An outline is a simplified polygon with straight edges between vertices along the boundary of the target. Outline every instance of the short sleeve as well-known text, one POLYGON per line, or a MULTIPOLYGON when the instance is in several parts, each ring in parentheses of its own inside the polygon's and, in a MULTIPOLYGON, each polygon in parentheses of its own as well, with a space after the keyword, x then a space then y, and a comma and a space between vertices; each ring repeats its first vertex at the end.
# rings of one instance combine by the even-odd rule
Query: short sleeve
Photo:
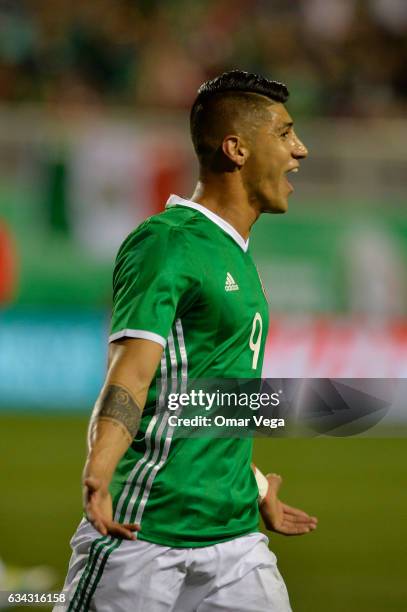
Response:
POLYGON ((200 283, 198 268, 192 261, 187 231, 180 228, 155 225, 147 223, 128 237, 120 249, 117 257, 113 279, 113 308, 109 342, 125 337, 144 338, 157 342, 164 347, 174 321, 194 300, 199 291, 200 283))

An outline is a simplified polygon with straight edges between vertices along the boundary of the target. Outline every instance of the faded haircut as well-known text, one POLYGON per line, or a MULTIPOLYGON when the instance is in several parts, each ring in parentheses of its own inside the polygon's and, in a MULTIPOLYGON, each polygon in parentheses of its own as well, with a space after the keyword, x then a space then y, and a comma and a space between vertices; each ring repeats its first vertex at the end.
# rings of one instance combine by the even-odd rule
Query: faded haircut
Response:
POLYGON ((201 166, 207 167, 213 164, 224 136, 229 131, 246 135, 266 117, 266 110, 270 103, 285 103, 289 96, 289 92, 285 84, 259 75, 238 70, 233 70, 222 74, 217 77, 202 84, 198 90, 196 98, 192 106, 190 116, 190 128, 193 145, 201 166))

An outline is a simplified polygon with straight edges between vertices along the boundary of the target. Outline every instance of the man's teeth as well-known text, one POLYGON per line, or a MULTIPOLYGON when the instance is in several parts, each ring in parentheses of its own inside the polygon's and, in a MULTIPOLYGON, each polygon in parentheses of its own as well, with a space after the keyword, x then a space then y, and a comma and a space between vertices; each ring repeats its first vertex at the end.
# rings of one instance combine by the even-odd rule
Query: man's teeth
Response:
POLYGON ((299 169, 298 168, 294 168, 294 169, 288 171, 289 173, 293 172, 291 173, 297 173, 299 169))

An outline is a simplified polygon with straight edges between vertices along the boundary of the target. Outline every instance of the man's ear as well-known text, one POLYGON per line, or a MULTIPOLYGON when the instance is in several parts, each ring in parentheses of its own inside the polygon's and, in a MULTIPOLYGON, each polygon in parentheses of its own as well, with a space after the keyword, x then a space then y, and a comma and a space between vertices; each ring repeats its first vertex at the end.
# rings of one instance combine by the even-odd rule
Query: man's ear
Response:
POLYGON ((228 135, 223 139, 222 146, 222 150, 225 156, 237 166, 240 168, 245 164, 249 156, 249 150, 248 148, 239 136, 233 135, 228 135))

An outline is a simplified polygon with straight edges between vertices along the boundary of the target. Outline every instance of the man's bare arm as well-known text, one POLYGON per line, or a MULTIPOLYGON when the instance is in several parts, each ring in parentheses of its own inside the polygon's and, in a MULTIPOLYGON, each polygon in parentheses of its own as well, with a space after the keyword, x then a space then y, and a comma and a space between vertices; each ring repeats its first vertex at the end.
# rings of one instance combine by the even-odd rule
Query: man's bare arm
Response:
POLYGON ((110 384, 104 391, 100 399, 97 403, 91 425, 91 438, 93 438, 96 425, 99 420, 107 420, 122 428, 124 435, 129 438, 130 444, 138 430, 142 411, 133 398, 131 391, 121 384, 110 384))
POLYGON ((130 539, 134 538, 133 532, 139 528, 135 525, 121 525, 113 520, 112 503, 108 488, 115 469, 119 461, 131 443, 138 430, 149 387, 160 360, 163 348, 158 344, 144 339, 127 339, 110 345, 108 371, 105 383, 93 411, 88 430, 88 455, 83 474, 84 506, 87 517, 96 529, 104 535, 109 534, 130 539))

